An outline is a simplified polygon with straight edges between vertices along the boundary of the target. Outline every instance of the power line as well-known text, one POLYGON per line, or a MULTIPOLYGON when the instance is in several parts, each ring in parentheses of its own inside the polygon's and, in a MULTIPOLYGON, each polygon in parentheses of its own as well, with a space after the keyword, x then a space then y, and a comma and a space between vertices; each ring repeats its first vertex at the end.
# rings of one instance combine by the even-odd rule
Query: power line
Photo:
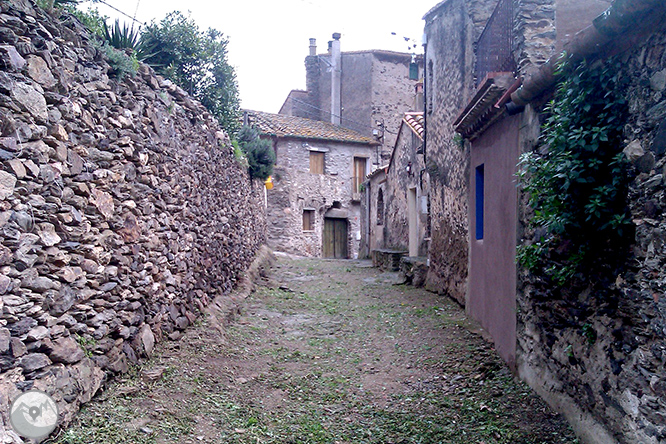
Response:
POLYGON ((140 2, 140 0, 137 0, 137 4, 136 5, 134 14, 132 18, 134 20, 136 20, 136 17, 138 10, 140 2))
MULTIPOLYGON (((101 3, 121 14, 126 17, 140 24, 141 25, 145 25, 145 23, 140 21, 126 13, 122 11, 103 0, 95 0, 95 2, 101 3)), ((137 10, 138 8, 138 3, 137 5, 137 10)))

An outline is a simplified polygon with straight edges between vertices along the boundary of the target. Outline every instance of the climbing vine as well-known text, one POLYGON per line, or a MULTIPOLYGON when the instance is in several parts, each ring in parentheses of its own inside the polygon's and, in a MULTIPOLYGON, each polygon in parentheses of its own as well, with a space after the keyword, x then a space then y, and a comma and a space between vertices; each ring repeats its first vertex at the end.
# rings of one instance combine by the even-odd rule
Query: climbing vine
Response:
POLYGON ((626 162, 622 152, 623 124, 626 120, 627 104, 622 92, 622 80, 619 76, 619 61, 611 60, 603 62, 564 63, 560 68, 560 79, 553 99, 547 108, 547 117, 543 125, 540 143, 536 150, 522 155, 519 167, 520 181, 534 211, 530 222, 536 237, 518 248, 517 256, 520 264, 533 271, 540 268, 557 283, 562 285, 579 273, 611 261, 612 252, 619 252, 622 245, 626 245, 631 224, 627 208, 627 179, 626 162), (596 260, 603 256, 605 261, 596 260))

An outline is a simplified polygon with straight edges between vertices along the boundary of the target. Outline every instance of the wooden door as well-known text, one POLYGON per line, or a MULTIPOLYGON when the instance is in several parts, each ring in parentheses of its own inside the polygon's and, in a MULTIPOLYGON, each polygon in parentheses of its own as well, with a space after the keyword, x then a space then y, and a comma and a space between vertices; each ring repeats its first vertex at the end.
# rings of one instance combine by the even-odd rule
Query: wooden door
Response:
POLYGON ((343 259, 348 257, 347 248, 347 219, 340 219, 326 218, 324 223, 323 244, 323 257, 328 258, 332 258, 343 259))

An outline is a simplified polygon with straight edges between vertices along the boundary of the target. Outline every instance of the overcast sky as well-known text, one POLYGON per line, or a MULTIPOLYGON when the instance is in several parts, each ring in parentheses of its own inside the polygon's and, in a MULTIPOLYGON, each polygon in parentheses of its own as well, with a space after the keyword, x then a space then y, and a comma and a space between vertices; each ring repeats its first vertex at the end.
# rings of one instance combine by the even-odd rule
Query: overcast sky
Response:
MULTIPOLYGON (((212 27, 224 33, 229 38, 229 60, 236 70, 243 108, 277 113, 291 89, 305 89, 304 57, 308 54, 309 38, 317 38, 318 53, 325 52, 333 32, 341 32, 341 51, 379 49, 422 53, 423 15, 440 0, 336 0, 242 0, 238 1, 190 0, 104 0, 109 4, 143 22, 158 21, 171 11, 189 12, 201 29, 212 27), (415 50, 409 48, 414 43, 418 44, 415 50), (414 39, 408 43, 403 37, 414 39)), ((95 3, 100 12, 114 19, 130 20, 107 6, 95 3)), ((86 9, 91 3, 84 2, 81 8, 86 9)))

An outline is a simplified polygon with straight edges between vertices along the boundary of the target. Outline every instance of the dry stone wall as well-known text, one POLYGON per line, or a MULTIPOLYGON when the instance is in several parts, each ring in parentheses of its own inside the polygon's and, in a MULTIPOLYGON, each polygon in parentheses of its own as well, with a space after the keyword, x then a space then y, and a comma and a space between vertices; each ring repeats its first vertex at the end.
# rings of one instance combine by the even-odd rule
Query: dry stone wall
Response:
POLYGON ((180 332, 195 320, 213 298, 229 292, 265 241, 265 209, 262 184, 254 184, 235 160, 229 139, 205 109, 178 87, 141 65, 138 74, 119 81, 108 76, 111 68, 80 23, 70 15, 54 19, 27 0, 1 0, 0 9, 0 442, 21 442, 8 426, 7 412, 12 399, 22 391, 34 388, 49 392, 59 404, 62 424, 68 422, 80 404, 89 400, 109 375, 126 371, 128 366, 151 354, 156 341, 180 338, 180 332))

